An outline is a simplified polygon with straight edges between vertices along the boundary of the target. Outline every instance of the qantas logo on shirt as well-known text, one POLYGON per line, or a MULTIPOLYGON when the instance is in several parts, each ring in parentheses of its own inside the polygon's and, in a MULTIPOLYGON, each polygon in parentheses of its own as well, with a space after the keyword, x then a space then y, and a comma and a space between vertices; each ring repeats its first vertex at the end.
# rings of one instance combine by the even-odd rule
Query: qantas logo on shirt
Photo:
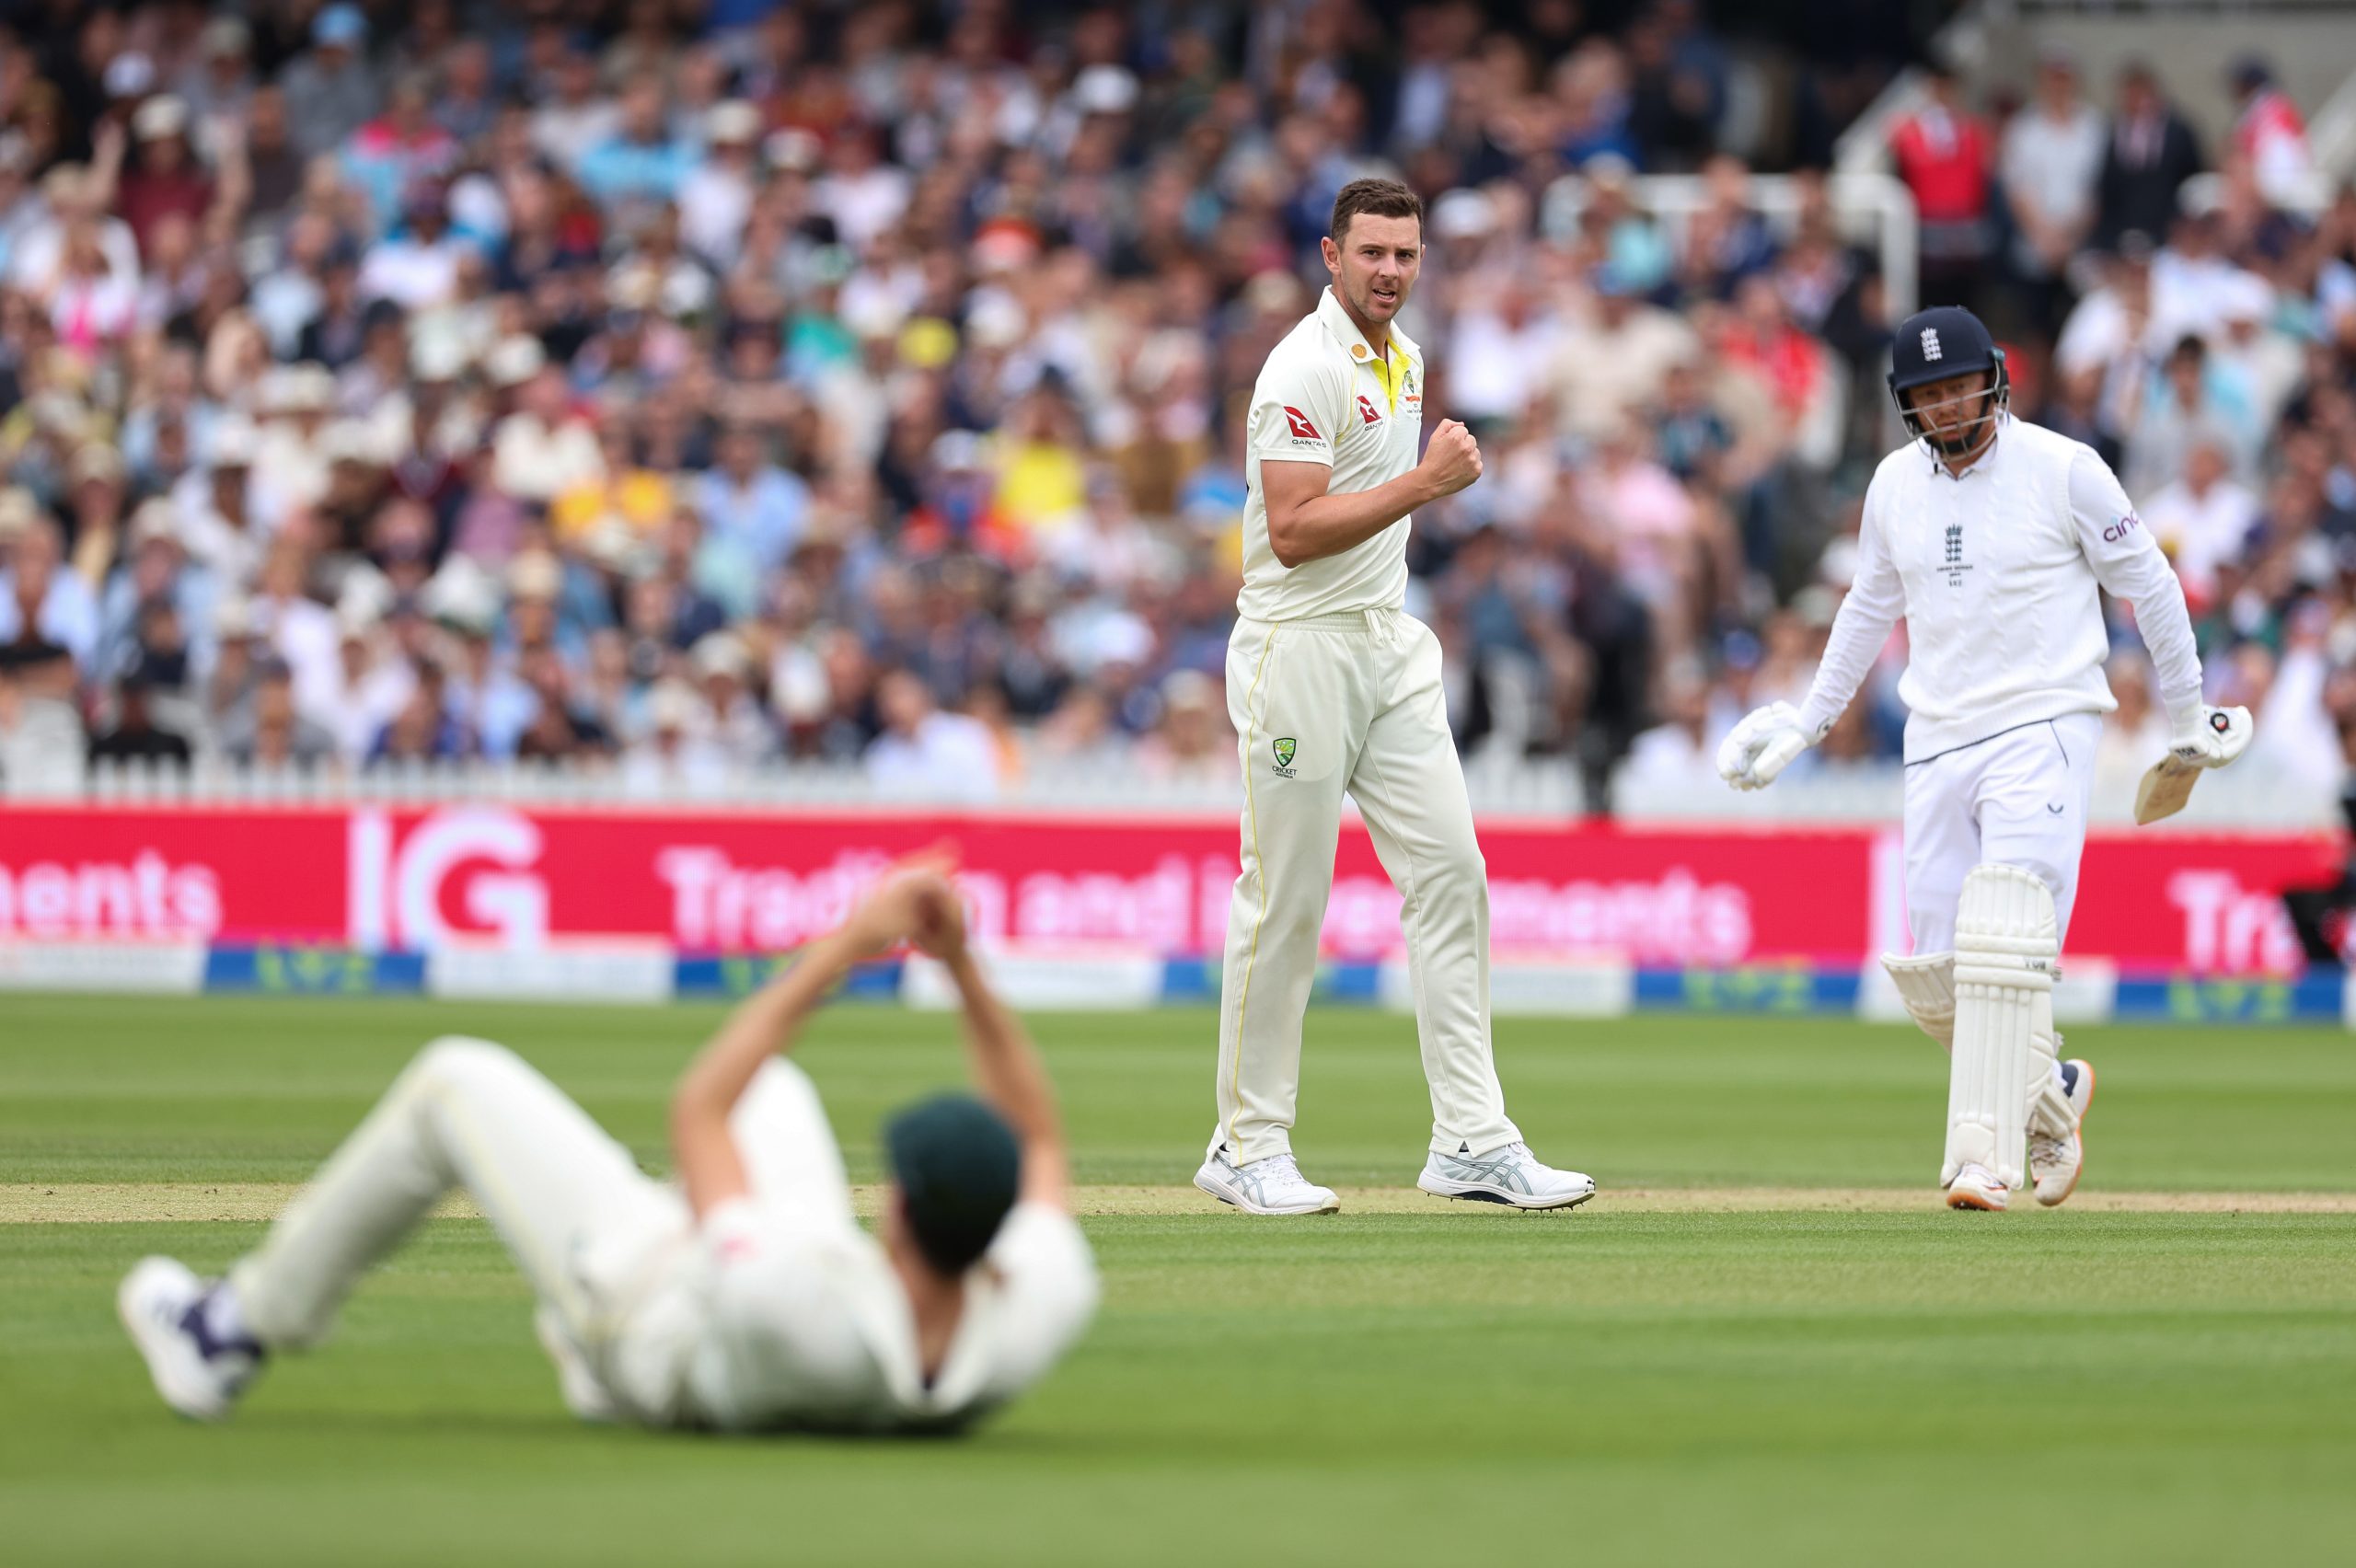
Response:
POLYGON ((1322 440, 1322 436, 1311 421, 1299 409, 1290 406, 1284 406, 1282 410, 1286 417, 1290 433, 1296 438, 1311 440, 1322 440))
POLYGON ((1381 421, 1382 416, 1367 396, 1361 393, 1357 397, 1363 425, 1373 425, 1381 421))

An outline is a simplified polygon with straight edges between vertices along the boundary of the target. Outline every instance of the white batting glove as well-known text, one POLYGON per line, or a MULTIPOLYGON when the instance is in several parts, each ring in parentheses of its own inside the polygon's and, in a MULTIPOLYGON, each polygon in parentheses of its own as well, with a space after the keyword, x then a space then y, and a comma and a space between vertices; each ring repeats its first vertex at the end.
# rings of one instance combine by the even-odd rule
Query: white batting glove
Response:
POLYGON ((1732 731, 1719 748, 1716 765, 1723 779, 1738 790, 1750 790, 1767 787, 1810 743, 1802 727, 1798 710, 1786 702, 1777 702, 1750 712, 1732 731))
POLYGON ((2189 710, 2178 718, 2171 743, 2171 754, 2186 762, 2206 768, 2223 767, 2238 758, 2249 744, 2254 733, 2254 721, 2246 707, 2227 708, 2205 707, 2189 710))

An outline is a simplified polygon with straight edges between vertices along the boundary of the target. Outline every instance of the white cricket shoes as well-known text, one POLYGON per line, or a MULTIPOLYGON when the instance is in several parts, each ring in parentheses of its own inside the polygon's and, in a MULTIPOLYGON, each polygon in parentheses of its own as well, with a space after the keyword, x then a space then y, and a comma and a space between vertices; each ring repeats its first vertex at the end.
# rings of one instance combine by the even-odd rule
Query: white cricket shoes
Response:
POLYGON ((1260 1215, 1308 1215, 1337 1212, 1340 1206, 1335 1192, 1311 1182, 1301 1173, 1292 1154, 1287 1152, 1240 1165, 1234 1163, 1225 1142, 1214 1146, 1193 1180, 1199 1190, 1246 1213, 1260 1215))
POLYGON ((1525 1143, 1516 1142, 1476 1155, 1431 1153, 1415 1184, 1423 1191, 1438 1196, 1497 1204, 1525 1209, 1570 1208, 1592 1197, 1597 1188, 1591 1177, 1580 1172, 1555 1169, 1540 1162, 1525 1143))
POLYGON ((124 1279, 118 1292, 118 1315, 144 1359, 158 1394, 172 1410, 190 1419, 212 1422, 225 1419, 263 1363, 264 1352, 259 1343, 242 1333, 225 1337, 215 1334, 207 1319, 209 1287, 180 1262, 153 1255, 142 1261, 124 1279))
POLYGON ((2066 1135, 2040 1128, 2033 1122, 2028 1131, 2027 1151, 2036 1200, 2041 1206, 2058 1206, 2073 1193, 2083 1171, 2085 1153, 2083 1122, 2095 1093, 2096 1075, 2089 1062, 2073 1058, 2063 1064, 2060 1073, 2073 1115, 2072 1124, 2066 1135))
POLYGON ((1995 1174, 1976 1162, 1966 1162, 1959 1170, 1946 1190, 1945 1199, 1947 1208, 2003 1212, 2007 1206, 2007 1189, 1995 1174))

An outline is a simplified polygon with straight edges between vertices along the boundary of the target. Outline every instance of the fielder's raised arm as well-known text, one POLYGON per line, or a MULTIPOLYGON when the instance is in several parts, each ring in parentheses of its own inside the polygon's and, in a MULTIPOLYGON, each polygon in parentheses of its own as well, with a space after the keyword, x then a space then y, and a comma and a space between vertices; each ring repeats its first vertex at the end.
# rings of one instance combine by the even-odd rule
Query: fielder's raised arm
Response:
POLYGON ((766 1061, 791 1048, 801 1026, 856 963, 908 939, 916 926, 918 896, 926 877, 939 878, 930 861, 890 880, 859 906, 843 926, 808 944, 791 969, 764 986, 736 1009, 686 1070, 674 1092, 670 1113, 670 1133, 677 1172, 691 1206, 699 1217, 751 1190, 744 1159, 729 1129, 732 1113, 766 1061))
POLYGON ((972 1074, 981 1093, 1014 1132, 1022 1149, 1021 1200, 1069 1209, 1068 1154, 1052 1084, 1024 1028, 990 988, 968 946, 962 899, 945 878, 930 873, 913 881, 915 923, 910 938, 919 951, 943 963, 959 992, 972 1074))

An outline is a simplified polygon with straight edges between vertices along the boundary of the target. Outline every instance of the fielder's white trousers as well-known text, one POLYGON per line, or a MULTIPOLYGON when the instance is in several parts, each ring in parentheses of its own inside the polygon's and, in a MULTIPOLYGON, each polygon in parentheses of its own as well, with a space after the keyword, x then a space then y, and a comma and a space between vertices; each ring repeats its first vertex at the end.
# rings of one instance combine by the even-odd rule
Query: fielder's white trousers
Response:
POLYGON ((1432 1102, 1434 1151, 1484 1153, 1520 1138, 1506 1113, 1490 1043, 1488 899, 1484 867, 1444 704, 1439 641, 1427 627, 1398 611, 1373 611, 1275 623, 1239 619, 1230 638, 1225 684, 1245 779, 1241 864, 1227 927, 1217 1087, 1218 1136, 1239 1164, 1287 1152, 1296 1114, 1304 1013, 1315 974, 1345 792, 1357 801, 1383 866, 1400 894, 1422 1058, 1432 1102))
POLYGON ((2037 722, 1907 767, 1905 776, 1903 828, 1908 917, 1916 953, 1951 951, 1964 878, 1984 861, 2017 866, 2037 875, 2053 894, 2060 931, 2065 937, 2074 898, 2091 800, 2100 716, 2086 712, 2037 722))
MULTIPOLYGON (((341 1304, 367 1268, 390 1253, 446 1192, 463 1188, 480 1206, 566 1339, 599 1366, 624 1412, 659 1424, 668 1416, 687 1344, 666 1285, 695 1242, 694 1221, 680 1192, 641 1172, 632 1156, 551 1082, 509 1049, 482 1040, 446 1036, 426 1046, 231 1275, 247 1327, 271 1348, 309 1346, 327 1336, 341 1304)), ((846 1226, 855 1223, 840 1154, 814 1087, 799 1067, 780 1059, 765 1065, 732 1113, 731 1127, 756 1194, 781 1194, 846 1226)))

